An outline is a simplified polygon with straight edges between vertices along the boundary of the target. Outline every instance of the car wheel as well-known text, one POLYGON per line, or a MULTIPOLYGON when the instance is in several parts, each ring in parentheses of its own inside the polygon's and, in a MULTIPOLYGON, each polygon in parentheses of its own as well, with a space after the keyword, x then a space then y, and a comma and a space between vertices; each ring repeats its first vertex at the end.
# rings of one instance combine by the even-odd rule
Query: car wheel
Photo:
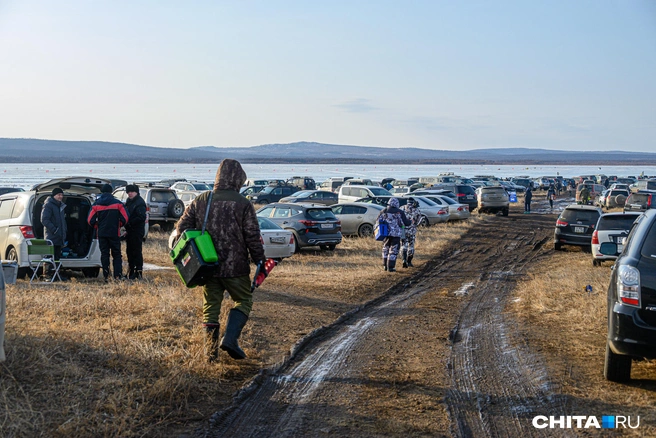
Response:
POLYGON ((606 349, 604 371, 604 376, 607 380, 615 382, 625 382, 630 380, 631 367, 632 363, 632 359, 630 356, 618 355, 612 352, 607 342, 606 349))
POLYGON ((554 248, 557 252, 558 251, 562 250, 562 244, 558 243, 556 243, 554 244, 554 248))
POLYGON ((429 223, 428 218, 424 215, 423 214, 418 225, 418 227, 429 227, 430 224, 429 223))
POLYGON ((260 200, 262 201, 258 201, 257 203, 263 205, 269 204, 270 203, 266 200, 260 200))
POLYGON ((601 260, 593 259, 593 266, 596 267, 601 266, 601 260))
POLYGON ((295 247, 294 249, 294 253, 299 253, 300 250, 299 239, 298 235, 295 233, 293 233, 294 237, 294 243, 295 247))
MULTIPOLYGON (((18 268, 17 271, 17 279, 22 279, 26 277, 24 276, 31 275, 32 271, 30 268, 18 268)), ((7 260, 12 261, 18 262, 18 258, 16 249, 14 247, 10 247, 7 253, 7 260)))
POLYGON ((185 208, 184 203, 179 199, 170 199, 167 210, 168 216, 176 219, 181 217, 184 212, 185 208))
POLYGON ((96 267, 93 268, 84 268, 83 267, 82 272, 86 279, 87 278, 97 278, 100 272, 100 268, 96 267))
POLYGON ((363 224, 359 227, 358 231, 358 235, 361 237, 371 237, 373 234, 373 225, 369 224, 363 224))

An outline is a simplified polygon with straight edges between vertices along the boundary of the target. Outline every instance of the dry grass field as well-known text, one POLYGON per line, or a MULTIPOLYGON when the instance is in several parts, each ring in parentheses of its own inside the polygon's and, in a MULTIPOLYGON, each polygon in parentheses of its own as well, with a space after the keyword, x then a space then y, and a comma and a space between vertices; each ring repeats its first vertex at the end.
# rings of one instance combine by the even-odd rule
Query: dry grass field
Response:
POLYGON ((568 408, 569 415, 612 415, 641 416, 641 428, 632 432, 637 436, 656 436, 656 361, 633 362, 632 381, 627 384, 618 384, 606 381, 603 376, 604 357, 607 332, 607 307, 606 296, 612 263, 607 261, 600 267, 593 267, 590 254, 568 246, 565 252, 554 251, 553 256, 541 262, 531 273, 528 279, 518 284, 513 310, 524 323, 526 338, 532 350, 540 351, 547 360, 550 378, 570 401, 568 408), (591 295, 584 290, 587 284, 592 287, 591 295))
MULTIPOLYGON (((173 269, 147 270, 143 281, 106 283, 74 276, 70 282, 30 287, 26 279, 7 287, 7 361, 0 365, 0 435, 8 437, 59 436, 172 436, 205 420, 222 405, 226 404, 234 392, 263 367, 279 361, 298 339, 312 329, 331 322, 340 314, 375 297, 411 271, 400 269, 397 274, 383 273, 380 258, 380 243, 372 239, 347 238, 334 252, 305 250, 280 264, 256 293, 254 312, 242 338, 249 360, 239 362, 225 358, 217 365, 206 364, 204 352, 204 338, 201 326, 201 289, 185 289, 173 269), (318 310, 298 315, 298 321, 285 319, 284 324, 296 330, 281 330, 280 334, 262 344, 258 331, 284 321, 258 307, 258 299, 267 295, 269 290, 285 291, 277 300, 329 302, 328 310, 318 310)), ((436 226, 420 231, 415 264, 420 266, 480 221, 473 216, 470 221, 436 226)), ((171 267, 166 246, 167 234, 151 232, 144 249, 145 263, 171 267)))

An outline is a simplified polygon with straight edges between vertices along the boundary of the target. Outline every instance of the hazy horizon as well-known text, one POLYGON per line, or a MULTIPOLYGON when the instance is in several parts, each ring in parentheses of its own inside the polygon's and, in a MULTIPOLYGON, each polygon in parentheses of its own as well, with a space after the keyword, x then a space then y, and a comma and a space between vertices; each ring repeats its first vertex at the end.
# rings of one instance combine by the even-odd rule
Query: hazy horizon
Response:
POLYGON ((458 2, 431 0, 403 3, 391 1, 310 3, 298 1, 197 2, 181 3, 168 0, 118 1, 112 2, 6 0, 0 6, 0 82, 0 137, 79 141, 106 141, 158 147, 248 147, 304 141, 338 145, 456 150, 499 148, 647 152, 656 151, 656 3, 650 0, 593 0, 538 2, 507 0, 458 2))

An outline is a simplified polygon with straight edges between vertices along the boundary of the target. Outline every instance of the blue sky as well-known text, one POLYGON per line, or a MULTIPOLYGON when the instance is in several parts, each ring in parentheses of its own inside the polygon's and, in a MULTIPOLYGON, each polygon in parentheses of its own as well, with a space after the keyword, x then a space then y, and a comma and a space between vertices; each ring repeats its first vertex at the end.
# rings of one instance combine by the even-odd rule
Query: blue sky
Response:
POLYGON ((484 148, 517 147, 581 150, 656 151, 656 0, 451 1, 192 1, 2 0, 0 8, 0 137, 114 141, 165 147, 240 146, 307 141, 351 145, 462 150, 484 148))

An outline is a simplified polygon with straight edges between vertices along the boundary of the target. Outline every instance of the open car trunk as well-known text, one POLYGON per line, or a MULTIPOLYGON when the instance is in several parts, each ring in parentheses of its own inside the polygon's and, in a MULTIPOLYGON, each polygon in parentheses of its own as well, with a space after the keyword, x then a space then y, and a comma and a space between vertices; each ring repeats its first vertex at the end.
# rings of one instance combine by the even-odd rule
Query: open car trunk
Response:
MULTIPOLYGON (((70 258, 70 259, 87 257, 89 253, 94 236, 94 231, 92 227, 88 225, 87 218, 91 208, 91 202, 84 196, 73 195, 69 196, 64 196, 63 203, 66 204, 65 214, 65 218, 67 226, 67 234, 66 239, 69 244, 62 247, 62 259, 70 258)), ((45 238, 44 227, 41 221, 41 213, 45 202, 49 196, 44 194, 36 197, 32 215, 33 228, 35 237, 41 239, 45 238)))

